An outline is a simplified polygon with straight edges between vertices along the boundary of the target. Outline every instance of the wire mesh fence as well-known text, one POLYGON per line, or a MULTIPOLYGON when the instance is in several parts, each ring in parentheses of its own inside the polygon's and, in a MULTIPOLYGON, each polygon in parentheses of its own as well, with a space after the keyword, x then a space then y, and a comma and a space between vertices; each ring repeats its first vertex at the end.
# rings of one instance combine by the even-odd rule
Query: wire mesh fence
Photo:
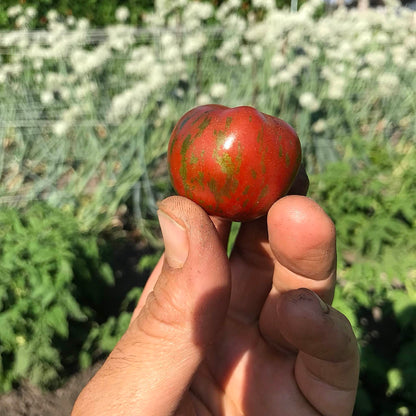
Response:
POLYGON ((368 11, 364 13, 340 10, 317 19, 313 10, 306 7, 297 13, 271 9, 259 19, 244 19, 229 10, 216 15, 217 24, 206 25, 204 21, 214 17, 198 12, 184 20, 184 12, 150 16, 148 27, 138 28, 120 24, 101 29, 91 29, 85 20, 65 22, 55 18, 45 31, 19 30, 0 33, 0 204, 24 204, 33 199, 46 199, 50 203, 76 211, 86 226, 102 225, 101 220, 112 216, 120 203, 133 194, 138 218, 154 213, 156 200, 168 191, 168 179, 163 160, 171 130, 176 120, 192 106, 213 102, 230 106, 252 105, 264 112, 279 116, 293 125, 301 138, 306 162, 311 171, 319 171, 328 163, 343 157, 358 143, 382 135, 388 140, 414 140, 415 80, 416 61, 415 22, 412 12, 401 10, 368 11))

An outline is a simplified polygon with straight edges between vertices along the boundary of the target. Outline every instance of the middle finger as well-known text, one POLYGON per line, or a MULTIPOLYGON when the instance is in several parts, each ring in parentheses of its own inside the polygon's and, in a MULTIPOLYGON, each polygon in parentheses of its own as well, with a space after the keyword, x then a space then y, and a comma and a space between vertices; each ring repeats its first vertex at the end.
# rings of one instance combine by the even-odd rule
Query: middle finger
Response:
MULTIPOLYGON (((254 221, 245 223, 241 225, 230 259, 232 282, 231 298, 229 312, 231 316, 246 323, 250 323, 257 320, 266 299, 272 287, 273 274, 274 268, 274 256, 269 241, 267 223, 267 217, 265 216, 254 221)), ((309 180, 303 165, 302 164, 288 194, 306 195, 309 187, 309 180)))

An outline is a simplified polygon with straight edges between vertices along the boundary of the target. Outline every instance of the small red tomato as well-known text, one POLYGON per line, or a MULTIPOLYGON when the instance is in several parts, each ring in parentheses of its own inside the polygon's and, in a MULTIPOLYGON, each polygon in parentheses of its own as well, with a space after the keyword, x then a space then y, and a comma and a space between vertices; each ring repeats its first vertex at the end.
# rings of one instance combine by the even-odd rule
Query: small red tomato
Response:
POLYGON ((173 187, 178 194, 189 198, 205 209, 208 214, 225 218, 235 221, 249 221, 265 215, 274 202, 287 193, 298 171, 301 160, 301 146, 297 135, 293 128, 281 119, 259 112, 255 108, 247 106, 233 108, 211 104, 197 107, 187 112, 177 123, 171 135, 168 150, 168 164, 173 187))

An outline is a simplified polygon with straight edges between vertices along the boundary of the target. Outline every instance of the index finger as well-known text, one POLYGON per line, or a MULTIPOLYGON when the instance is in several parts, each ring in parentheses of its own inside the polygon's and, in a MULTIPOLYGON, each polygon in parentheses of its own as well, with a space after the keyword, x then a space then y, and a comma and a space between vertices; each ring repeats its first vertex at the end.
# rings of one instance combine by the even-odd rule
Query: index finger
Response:
POLYGON ((270 244, 274 257, 273 287, 264 303, 259 320, 259 327, 264 338, 273 345, 293 349, 281 333, 281 323, 276 316, 277 306, 281 295, 301 288, 308 289, 316 293, 328 304, 332 302, 335 288, 336 272, 336 242, 335 227, 332 221, 317 203, 307 197, 297 196, 289 196, 277 201, 270 211, 268 219, 270 244))
POLYGON ((332 221, 320 206, 310 198, 299 196, 288 196, 278 201, 269 212, 268 218, 269 238, 272 251, 275 259, 274 266, 273 287, 279 293, 300 288, 307 288, 314 291, 327 303, 331 303, 333 299, 336 275, 336 236, 335 227, 332 221))

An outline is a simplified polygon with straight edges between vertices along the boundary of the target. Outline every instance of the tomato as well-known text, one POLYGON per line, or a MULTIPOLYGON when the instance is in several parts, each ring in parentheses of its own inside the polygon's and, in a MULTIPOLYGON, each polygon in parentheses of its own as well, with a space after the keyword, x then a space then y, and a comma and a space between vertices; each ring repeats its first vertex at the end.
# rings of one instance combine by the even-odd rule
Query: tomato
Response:
POLYGON ((208 214, 225 218, 235 221, 249 221, 265 215, 273 203, 287 193, 299 169, 301 160, 301 146, 297 135, 293 128, 281 119, 259 112, 254 107, 244 106, 232 108, 211 104, 194 108, 182 116, 172 131, 168 148, 168 163, 171 180, 176 193, 192 200, 205 209, 208 214))

